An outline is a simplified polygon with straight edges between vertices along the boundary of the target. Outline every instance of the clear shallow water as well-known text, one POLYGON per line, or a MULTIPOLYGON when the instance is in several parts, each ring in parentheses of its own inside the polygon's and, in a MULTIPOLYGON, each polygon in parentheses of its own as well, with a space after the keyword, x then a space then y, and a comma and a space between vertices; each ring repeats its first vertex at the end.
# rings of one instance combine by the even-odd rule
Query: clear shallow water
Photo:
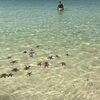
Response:
POLYGON ((40 44, 41 40, 43 42, 46 37, 52 42, 51 38, 52 38, 53 36, 55 41, 57 38, 59 43, 63 43, 63 41, 65 41, 65 45, 67 40, 69 40, 73 42, 75 37, 78 42, 86 41, 84 40, 86 39, 90 40, 87 42, 89 42, 93 39, 97 40, 100 36, 99 32, 100 32, 99 28, 100 26, 100 12, 99 14, 100 8, 98 4, 100 2, 96 1, 90 2, 89 1, 85 2, 79 2, 71 1, 73 2, 65 1, 64 0, 65 7, 65 11, 60 13, 56 11, 56 2, 47 0, 49 1, 44 0, 43 2, 38 1, 34 1, 34 3, 32 0, 28 1, 17 1, 13 0, 9 1, 4 0, 6 1, 0 1, 1 2, 0 5, 1 5, 0 10, 0 31, 1 29, 0 36, 0 41, 1 39, 0 45, 1 49, 4 48, 4 49, 9 47, 10 48, 14 49, 13 46, 16 47, 20 48, 21 44, 26 46, 26 44, 28 45, 32 45, 34 41, 35 36, 36 38, 36 39, 40 44), (58 14, 63 13, 60 15, 58 14), (60 42, 59 40, 60 38, 60 42))
MULTIPOLYGON (((16 67, 20 66, 22 70, 25 64, 30 64, 36 66, 32 68, 34 75, 30 80, 25 77, 25 73, 22 71, 15 76, 14 79, 1 80, 2 84, 4 82, 7 86, 11 87, 14 82, 13 80, 17 80, 16 87, 6 89, 6 88, 1 89, 1 91, 12 91, 14 88, 16 90, 17 86, 22 87, 25 82, 28 81, 32 89, 33 88, 32 84, 34 83, 36 94, 38 91, 42 92, 46 91, 49 96, 47 94, 41 94, 43 98, 39 97, 38 96, 39 100, 44 98, 50 99, 48 91, 49 84, 52 88, 50 91, 55 91, 55 95, 58 95, 62 91, 67 96, 63 97, 69 99, 69 96, 71 100, 78 100, 80 97, 72 97, 67 95, 68 93, 76 96, 78 95, 83 98, 82 100, 93 100, 99 100, 99 95, 98 97, 99 91, 99 79, 100 57, 100 1, 98 0, 93 1, 88 0, 88 1, 83 0, 77 1, 74 0, 70 1, 63 1, 66 9, 62 12, 57 12, 56 7, 57 2, 52 0, 43 0, 42 2, 38 0, 33 1, 33 0, 28 1, 22 0, 16 0, 18 1, 12 0, 0 0, 0 69, 1 69, 0 73, 9 71, 12 67, 16 67), (41 60, 45 61, 48 55, 56 55, 56 54, 60 55, 62 59, 54 59, 54 61, 50 61, 50 68, 46 71, 42 68, 37 67, 36 63, 41 60), (29 59, 28 55, 23 54, 23 50, 29 50, 32 49, 36 52, 36 54, 33 59, 29 59), (9 60, 5 59, 9 56, 11 56, 19 61, 18 66, 17 64, 13 65, 9 63, 9 60), (63 68, 56 64, 61 63, 59 62, 64 61, 68 64, 63 68), (69 59, 64 55, 69 52, 69 59), (90 80, 86 83, 85 81, 89 76, 90 80), (43 84, 48 80, 47 84, 44 88, 43 84), (88 91, 88 87, 94 93, 92 97, 92 92, 88 91), (41 45, 39 49, 36 48, 37 45, 41 45), (73 90, 73 84, 77 86, 73 90), (44 77, 43 83, 39 84, 40 83, 44 77), (78 91, 76 94, 71 91, 78 91), (81 87, 77 87, 79 82, 81 87), (93 83, 92 87, 87 84, 91 84, 93 83), (66 89, 69 89, 69 92, 66 92, 66 89), (89 95, 85 94, 88 92, 90 93, 89 95), (62 82, 58 84, 59 80, 62 82), (5 82, 8 81, 9 85, 5 82), (86 84, 86 90, 84 87, 86 84), (40 87, 40 90, 36 89, 40 87), (53 87, 55 85, 55 90, 53 87), (96 90, 98 87, 98 91, 96 90)), ((54 99, 53 93, 51 93, 52 100, 59 100, 56 98, 54 99)), ((29 91, 34 91, 29 88, 29 91)), ((21 94, 23 91, 20 88, 21 94)), ((27 93, 26 88, 24 88, 26 92, 27 93)), ((27 100, 25 98, 21 100, 27 100)), ((38 100, 37 98, 33 100, 38 100)))

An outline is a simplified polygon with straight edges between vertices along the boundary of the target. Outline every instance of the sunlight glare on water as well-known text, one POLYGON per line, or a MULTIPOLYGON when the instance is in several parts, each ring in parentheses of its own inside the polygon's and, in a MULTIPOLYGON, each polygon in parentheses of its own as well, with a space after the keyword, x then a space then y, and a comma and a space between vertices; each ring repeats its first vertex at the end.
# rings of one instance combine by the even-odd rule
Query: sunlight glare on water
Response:
POLYGON ((57 6, 58 0, 0 0, 0 75, 3 73, 11 73, 12 68, 17 68, 20 70, 17 72, 15 72, 13 77, 4 77, 0 76, 0 96, 0 100, 59 100, 100 100, 100 58, 100 0, 63 0, 64 7, 64 11, 61 12, 57 11, 57 6), (26 72, 24 67, 29 65, 32 67, 28 70, 26 72), (27 72, 32 72, 32 74, 29 78, 27 72))

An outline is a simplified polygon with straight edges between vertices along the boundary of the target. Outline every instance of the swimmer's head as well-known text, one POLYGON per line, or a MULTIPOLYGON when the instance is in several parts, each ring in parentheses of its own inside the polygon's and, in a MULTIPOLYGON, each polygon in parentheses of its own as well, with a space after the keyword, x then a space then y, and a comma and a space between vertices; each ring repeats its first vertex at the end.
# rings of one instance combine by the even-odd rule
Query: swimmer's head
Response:
POLYGON ((61 3, 61 1, 58 2, 61 3))

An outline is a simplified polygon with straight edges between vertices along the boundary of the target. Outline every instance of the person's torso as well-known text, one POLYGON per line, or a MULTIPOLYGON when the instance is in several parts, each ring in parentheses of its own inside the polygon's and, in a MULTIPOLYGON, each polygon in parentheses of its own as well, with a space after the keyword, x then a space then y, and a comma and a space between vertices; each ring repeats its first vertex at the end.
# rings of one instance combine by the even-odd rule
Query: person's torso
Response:
POLYGON ((63 8, 63 4, 59 4, 58 6, 59 8, 63 8))

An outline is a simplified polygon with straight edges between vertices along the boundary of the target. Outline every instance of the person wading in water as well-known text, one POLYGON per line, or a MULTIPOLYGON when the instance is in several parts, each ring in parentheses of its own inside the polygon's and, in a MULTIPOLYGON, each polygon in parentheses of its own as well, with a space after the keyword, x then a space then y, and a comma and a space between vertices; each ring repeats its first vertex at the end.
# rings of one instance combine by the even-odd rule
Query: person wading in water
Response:
POLYGON ((61 2, 60 0, 57 6, 57 10, 61 11, 64 10, 64 7, 62 3, 61 2))

